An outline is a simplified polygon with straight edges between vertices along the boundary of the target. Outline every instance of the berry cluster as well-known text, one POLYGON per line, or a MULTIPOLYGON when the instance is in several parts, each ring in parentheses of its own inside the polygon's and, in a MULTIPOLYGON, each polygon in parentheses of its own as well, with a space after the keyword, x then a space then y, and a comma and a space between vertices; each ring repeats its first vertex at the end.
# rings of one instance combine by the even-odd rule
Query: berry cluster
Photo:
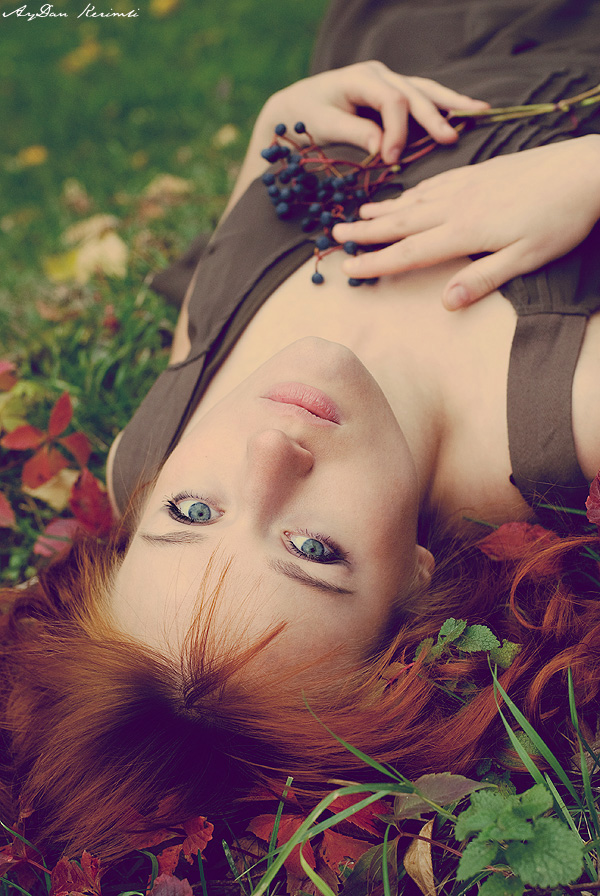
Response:
MULTIPOLYGON (((387 166, 378 154, 359 162, 329 158, 314 141, 302 122, 297 122, 294 128, 296 136, 306 135, 309 143, 300 143, 295 137, 289 137, 285 124, 277 124, 273 143, 261 152, 262 157, 276 167, 264 174, 262 178, 279 219, 298 219, 303 232, 322 231, 315 238, 315 270, 311 280, 318 285, 325 281, 318 267, 321 259, 337 249, 355 256, 361 247, 351 240, 341 245, 336 243, 330 232, 336 223, 357 221, 356 213, 360 205, 373 199, 377 191, 393 180, 396 188, 402 188, 395 179, 400 169, 399 165, 387 166)), ((350 286, 376 282, 378 278, 363 279, 349 278, 350 286)))

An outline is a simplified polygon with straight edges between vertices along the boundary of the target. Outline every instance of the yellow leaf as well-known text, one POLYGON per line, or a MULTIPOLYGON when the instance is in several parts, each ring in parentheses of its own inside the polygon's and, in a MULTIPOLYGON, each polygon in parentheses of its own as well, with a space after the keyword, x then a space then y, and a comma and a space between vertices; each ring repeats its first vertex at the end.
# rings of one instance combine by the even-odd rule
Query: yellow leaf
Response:
POLYGON ((239 131, 237 127, 230 123, 222 126, 215 134, 212 141, 214 146, 217 148, 223 148, 237 141, 239 135, 239 131))
POLYGON ((167 174, 157 175, 149 184, 144 191, 144 197, 148 199, 159 200, 168 200, 171 198, 189 195, 193 189, 193 182, 179 177, 167 174))
POLYGON ((437 896, 437 890, 434 877, 431 853, 431 841, 434 819, 424 825, 420 832, 420 837, 427 838, 424 840, 414 839, 406 851, 404 858, 404 866, 407 873, 425 896, 437 896))
POLYGON ((23 486, 22 491, 28 495, 44 502, 58 512, 62 511, 67 507, 73 485, 80 475, 78 470, 64 469, 57 474, 41 486, 31 489, 23 486))
POLYGON ((174 11, 179 5, 179 0, 151 0, 150 5, 150 13, 157 18, 162 18, 174 11))
POLYGON ((73 245, 102 236, 108 231, 113 230, 118 226, 119 222, 118 218, 113 215, 107 214, 96 214, 69 227, 63 234, 64 241, 69 245, 73 245))
POLYGON ((46 276, 51 280, 55 282, 61 282, 75 279, 75 274, 77 258, 77 249, 73 249, 67 252, 43 258, 43 266, 46 276))
POLYGON ((78 47, 63 57, 60 63, 60 67, 66 72, 72 74, 80 72, 98 59, 102 49, 100 44, 93 38, 88 38, 78 47))
POLYGON ((34 167, 42 164, 48 159, 48 151, 46 147, 42 145, 32 145, 22 149, 17 156, 17 161, 24 167, 34 167))

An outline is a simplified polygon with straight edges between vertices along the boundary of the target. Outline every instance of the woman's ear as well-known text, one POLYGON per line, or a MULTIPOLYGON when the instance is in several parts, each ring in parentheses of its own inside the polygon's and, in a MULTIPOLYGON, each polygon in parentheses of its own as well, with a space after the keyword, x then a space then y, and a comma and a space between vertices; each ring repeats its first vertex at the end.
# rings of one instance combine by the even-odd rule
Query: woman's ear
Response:
POLYGON ((416 547, 417 554, 416 561, 417 574, 416 580, 420 589, 425 590, 429 587, 435 566, 435 561, 434 557, 430 551, 422 546, 418 545, 416 547))

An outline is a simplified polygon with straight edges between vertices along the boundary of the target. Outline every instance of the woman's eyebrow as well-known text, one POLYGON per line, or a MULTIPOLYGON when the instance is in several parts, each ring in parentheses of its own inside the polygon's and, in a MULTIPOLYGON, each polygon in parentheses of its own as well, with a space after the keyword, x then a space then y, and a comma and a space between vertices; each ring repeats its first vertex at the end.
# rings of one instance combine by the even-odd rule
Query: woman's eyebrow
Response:
POLYGON ((184 531, 167 533, 160 535, 156 535, 149 533, 139 533, 141 539, 147 543, 154 545, 178 545, 204 542, 207 537, 207 533, 196 530, 191 532, 184 531))
POLYGON ((354 591, 335 585, 315 577, 300 569, 294 563, 278 559, 268 559, 267 562, 271 569, 282 574, 291 579, 305 585, 324 591, 337 594, 354 595, 354 591))

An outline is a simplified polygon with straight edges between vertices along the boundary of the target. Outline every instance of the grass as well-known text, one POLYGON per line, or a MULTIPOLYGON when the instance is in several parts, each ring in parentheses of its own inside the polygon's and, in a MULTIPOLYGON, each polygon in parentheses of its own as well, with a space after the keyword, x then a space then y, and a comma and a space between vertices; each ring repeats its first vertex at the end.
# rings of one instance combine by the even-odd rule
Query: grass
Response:
MULTIPOLYGON (((326 0, 290 0, 285 4, 264 0, 228 0, 226 7, 216 0, 141 0, 137 19, 76 17, 87 4, 58 0, 51 9, 69 17, 28 19, 14 15, 0 16, 0 120, 10 124, 0 131, 0 193, 3 198, 0 220, 0 359, 14 360, 27 401, 11 402, 24 422, 45 428, 52 403, 67 390, 74 404, 73 428, 84 431, 94 446, 89 468, 101 479, 108 447, 165 365, 177 311, 147 288, 147 278, 181 253, 196 233, 214 228, 235 178, 256 113, 270 93, 306 74, 312 45, 326 0), (122 275, 86 274, 77 283, 65 276, 67 228, 96 214, 114 215, 111 231, 121 239, 129 258, 122 275), (184 192, 150 199, 147 186, 164 174, 177 177, 184 192)), ((44 501, 21 494, 20 470, 26 455, 16 456, 0 448, 0 490, 9 498, 18 518, 14 530, 0 529, 0 581, 12 583, 32 574, 31 551, 38 534, 56 514, 44 501)), ((103 9, 130 10, 126 1, 118 0, 103 9)), ((9 13, 19 5, 0 0, 0 12, 9 13)))

